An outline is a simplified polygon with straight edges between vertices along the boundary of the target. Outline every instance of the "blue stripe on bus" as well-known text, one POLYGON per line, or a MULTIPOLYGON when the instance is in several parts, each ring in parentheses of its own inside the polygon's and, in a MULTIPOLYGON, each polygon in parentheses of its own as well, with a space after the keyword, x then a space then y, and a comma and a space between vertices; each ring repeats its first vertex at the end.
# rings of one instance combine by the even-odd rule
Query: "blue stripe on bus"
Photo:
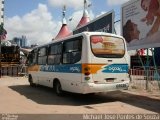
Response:
MULTIPOLYGON (((80 64, 68 64, 64 65, 41 65, 40 67, 40 71, 47 72, 55 72, 70 73, 82 73, 82 65, 80 64)), ((113 65, 109 65, 105 67, 104 67, 102 72, 105 73, 128 73, 128 64, 111 64, 113 65)))
POLYGON ((56 72, 71 73, 82 73, 82 69, 81 64, 68 64, 64 65, 41 65, 40 67, 40 71, 49 72, 56 72))
POLYGON ((106 73, 128 73, 128 64, 111 64, 113 65, 109 65, 103 68, 105 69, 101 72, 106 73))

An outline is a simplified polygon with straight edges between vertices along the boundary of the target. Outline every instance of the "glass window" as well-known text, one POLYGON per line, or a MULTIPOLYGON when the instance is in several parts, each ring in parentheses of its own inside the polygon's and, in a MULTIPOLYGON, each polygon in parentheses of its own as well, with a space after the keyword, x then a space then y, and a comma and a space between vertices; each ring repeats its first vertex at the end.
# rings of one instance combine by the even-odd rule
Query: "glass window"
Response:
POLYGON ((61 60, 61 55, 49 55, 48 58, 48 63, 49 65, 54 64, 60 64, 61 60))
POLYGON ((64 47, 64 52, 70 52, 77 51, 81 51, 81 48, 82 44, 81 46, 82 42, 81 40, 73 40, 75 41, 71 41, 65 42, 64 47))
POLYGON ((32 65, 37 64, 37 50, 32 50, 34 51, 30 52, 27 58, 27 61, 29 65, 32 65))
POLYGON ((47 56, 41 56, 43 57, 38 57, 38 64, 43 65, 47 64, 46 63, 47 56))
POLYGON ((97 57, 112 58, 120 58, 124 56, 125 52, 125 48, 123 39, 117 37, 103 36, 91 36, 91 46, 93 54, 97 57))
POLYGON ((62 44, 60 43, 56 44, 52 44, 49 48, 48 62, 49 65, 54 64, 60 64, 61 62, 61 58, 62 54, 61 56, 62 52, 62 44))
POLYGON ((61 54, 62 52, 62 44, 54 44, 56 45, 51 45, 49 49, 49 54, 61 54))
POLYGON ((47 48, 45 46, 44 48, 40 48, 38 54, 38 64, 42 65, 46 64, 47 56, 47 48))
POLYGON ((40 48, 39 51, 39 55, 37 56, 45 56, 47 52, 47 49, 45 48, 40 48))
POLYGON ((70 41, 64 42, 64 46, 63 59, 63 63, 67 64, 71 64, 76 63, 81 60, 81 56, 82 46, 82 42, 81 38, 77 38, 75 39, 70 41))
POLYGON ((37 64, 37 53, 34 53, 33 56, 33 64, 37 64))

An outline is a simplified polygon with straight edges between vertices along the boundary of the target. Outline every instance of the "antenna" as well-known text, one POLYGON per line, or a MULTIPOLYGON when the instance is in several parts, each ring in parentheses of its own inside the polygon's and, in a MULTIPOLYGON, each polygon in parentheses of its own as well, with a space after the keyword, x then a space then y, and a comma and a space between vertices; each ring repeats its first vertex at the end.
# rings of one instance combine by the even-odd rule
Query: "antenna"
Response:
POLYGON ((63 6, 63 12, 62 10, 63 19, 65 17, 66 9, 66 5, 63 6))
POLYGON ((64 5, 62 9, 62 24, 67 24, 65 17, 66 13, 66 5, 64 5))

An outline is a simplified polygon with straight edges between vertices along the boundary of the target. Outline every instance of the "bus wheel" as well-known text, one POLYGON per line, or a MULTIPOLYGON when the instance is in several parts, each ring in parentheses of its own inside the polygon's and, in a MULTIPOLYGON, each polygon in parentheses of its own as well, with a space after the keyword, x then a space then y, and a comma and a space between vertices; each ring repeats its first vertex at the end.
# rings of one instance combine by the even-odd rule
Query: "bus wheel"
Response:
POLYGON ((30 75, 29 74, 28 80, 30 84, 31 87, 34 87, 35 85, 33 82, 32 76, 30 75))
POLYGON ((58 96, 62 96, 63 94, 62 88, 60 82, 58 81, 56 81, 54 85, 54 89, 56 93, 58 96))

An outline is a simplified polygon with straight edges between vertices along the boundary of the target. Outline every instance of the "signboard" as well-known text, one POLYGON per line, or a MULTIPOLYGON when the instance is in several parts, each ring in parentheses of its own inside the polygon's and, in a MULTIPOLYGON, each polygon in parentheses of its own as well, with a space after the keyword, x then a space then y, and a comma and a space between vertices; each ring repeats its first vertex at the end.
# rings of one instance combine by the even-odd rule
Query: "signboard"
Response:
POLYGON ((109 12, 100 16, 97 18, 91 21, 85 25, 78 28, 73 31, 73 34, 82 33, 80 32, 89 31, 95 31, 99 32, 97 31, 102 32, 113 33, 114 31, 114 26, 113 28, 114 22, 114 11, 110 11, 112 12, 109 12))
POLYGON ((132 50, 144 48, 148 48, 159 47, 160 45, 160 4, 160 0, 130 0, 130 1, 122 5, 122 34, 123 36, 126 40, 128 48, 128 50, 132 50))

